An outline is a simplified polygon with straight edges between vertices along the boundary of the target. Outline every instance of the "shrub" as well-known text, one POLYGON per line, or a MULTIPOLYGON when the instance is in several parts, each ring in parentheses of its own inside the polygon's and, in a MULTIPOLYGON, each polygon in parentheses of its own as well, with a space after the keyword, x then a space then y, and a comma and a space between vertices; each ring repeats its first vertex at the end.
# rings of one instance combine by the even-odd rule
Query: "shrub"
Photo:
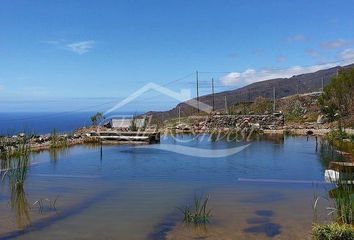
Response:
POLYGON ((337 77, 334 77, 331 81, 325 88, 323 94, 319 97, 318 102, 322 112, 325 114, 330 121, 338 120, 339 128, 341 128, 341 121, 343 117, 350 117, 354 112, 354 101, 352 95, 354 91, 354 69, 350 69, 346 70, 341 70, 337 77))
POLYGON ((353 240, 354 238, 354 230, 353 226, 345 224, 331 223, 332 224, 317 225, 319 224, 314 225, 312 229, 312 239, 315 240, 353 240))
POLYGON ((204 199, 201 195, 201 197, 196 197, 195 195, 194 202, 194 208, 192 208, 188 206, 182 207, 184 208, 179 208, 181 212, 182 212, 184 217, 183 222, 188 224, 192 223, 196 225, 200 225, 209 223, 210 222, 211 214, 211 209, 208 209, 207 205, 208 205, 209 200, 209 196, 205 197, 204 199))

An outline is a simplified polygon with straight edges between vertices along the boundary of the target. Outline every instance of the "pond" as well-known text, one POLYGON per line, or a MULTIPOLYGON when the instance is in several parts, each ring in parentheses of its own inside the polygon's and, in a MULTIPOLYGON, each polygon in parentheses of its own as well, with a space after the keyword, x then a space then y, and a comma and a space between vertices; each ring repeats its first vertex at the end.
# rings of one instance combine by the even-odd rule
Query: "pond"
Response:
MULTIPOLYGON (((315 215, 313 209, 314 196, 325 194, 332 186, 324 184, 324 170, 331 156, 326 155, 322 145, 316 143, 315 138, 274 136, 265 136, 255 140, 240 152, 221 157, 194 156, 188 152, 175 152, 158 149, 158 145, 150 145, 145 148, 126 145, 85 146, 77 146, 55 152, 44 152, 33 154, 22 193, 12 197, 6 176, 0 189, 0 239, 122 239, 126 240, 195 239, 303 239, 308 237, 312 222, 315 217, 322 221, 328 218, 325 208, 329 203, 322 200, 315 215), (182 215, 179 208, 193 203, 195 196, 210 196, 209 207, 213 210, 209 225, 197 226, 184 224, 182 215)), ((243 142, 221 140, 217 141, 187 135, 163 136, 160 144, 179 144, 183 140, 183 146, 211 150, 216 150, 245 145, 243 142)))

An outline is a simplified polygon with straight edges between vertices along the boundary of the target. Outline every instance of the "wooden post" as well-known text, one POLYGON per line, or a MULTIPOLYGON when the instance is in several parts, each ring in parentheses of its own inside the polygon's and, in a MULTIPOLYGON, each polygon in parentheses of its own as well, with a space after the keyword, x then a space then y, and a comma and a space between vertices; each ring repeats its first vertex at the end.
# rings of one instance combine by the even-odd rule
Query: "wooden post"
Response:
POLYGON ((228 109, 227 102, 227 98, 226 94, 224 98, 225 104, 225 113, 228 114, 228 109))

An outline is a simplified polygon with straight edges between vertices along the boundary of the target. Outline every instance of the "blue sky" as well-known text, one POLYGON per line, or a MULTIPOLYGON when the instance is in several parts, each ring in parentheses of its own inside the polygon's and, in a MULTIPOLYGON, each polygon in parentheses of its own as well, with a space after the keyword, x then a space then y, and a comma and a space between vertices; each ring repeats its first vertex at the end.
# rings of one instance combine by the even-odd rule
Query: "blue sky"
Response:
MULTIPOLYGON (((0 10, 0 111, 55 111, 94 110, 108 107, 105 103, 122 99, 149 82, 165 84, 175 79, 187 76, 166 86, 177 91, 189 87, 195 93, 194 72, 200 70, 201 94, 210 92, 210 79, 214 76, 218 90, 233 89, 252 82, 274 77, 283 77, 341 64, 354 63, 354 16, 353 11, 354 1, 272 1, 190 0, 92 1, 82 0, 52 1, 2 0, 0 10)), ((163 110, 172 107, 177 101, 154 93, 149 93, 123 109, 132 111, 163 110)))

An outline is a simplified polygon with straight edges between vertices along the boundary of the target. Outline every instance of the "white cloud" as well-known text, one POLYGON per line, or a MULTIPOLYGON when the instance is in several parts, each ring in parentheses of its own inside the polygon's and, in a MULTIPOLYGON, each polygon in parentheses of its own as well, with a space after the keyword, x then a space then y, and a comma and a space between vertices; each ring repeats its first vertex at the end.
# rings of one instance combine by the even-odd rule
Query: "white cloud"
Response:
POLYGON ((220 79, 221 83, 226 86, 241 86, 264 80, 278 78, 287 78, 296 75, 313 72, 328 68, 333 67, 337 65, 336 63, 328 63, 326 64, 316 65, 301 67, 303 66, 294 66, 289 68, 281 69, 263 69, 258 71, 254 69, 248 69, 242 72, 233 72, 228 74, 220 79))
POLYGON ((300 34, 295 34, 297 35, 293 35, 288 37, 288 41, 292 42, 296 42, 305 41, 306 39, 306 37, 304 35, 300 34))
POLYGON ((335 49, 344 47, 349 45, 350 43, 351 45, 351 41, 343 39, 339 39, 335 40, 326 42, 323 42, 321 45, 322 48, 327 49, 335 49))
MULTIPOLYGON (((270 79, 281 78, 288 78, 297 75, 307 73, 315 72, 321 70, 326 69, 340 65, 346 65, 354 63, 354 48, 349 48, 340 52, 338 55, 337 61, 320 64, 313 65, 309 66, 295 66, 287 68, 281 69, 266 69, 256 70, 251 68, 246 70, 242 72, 232 72, 220 78, 221 83, 225 86, 242 86, 256 82, 270 79)), ((317 52, 311 52, 313 50, 308 50, 312 53, 317 57, 317 52)))
POLYGON ((67 44, 65 45, 68 50, 78 54, 81 55, 86 53, 90 51, 93 47, 95 43, 95 41, 91 40, 87 41, 74 42, 69 44, 67 44))
POLYGON ((69 42, 63 39, 58 39, 60 40, 51 40, 41 41, 41 43, 43 43, 51 45, 56 47, 60 49, 64 49, 80 55, 84 54, 92 50, 96 42, 92 40, 83 41, 73 42, 69 42))
POLYGON ((354 59, 354 49, 348 48, 350 49, 347 49, 343 50, 340 54, 340 58, 343 60, 351 62, 349 61, 352 61, 353 63, 354 59))

